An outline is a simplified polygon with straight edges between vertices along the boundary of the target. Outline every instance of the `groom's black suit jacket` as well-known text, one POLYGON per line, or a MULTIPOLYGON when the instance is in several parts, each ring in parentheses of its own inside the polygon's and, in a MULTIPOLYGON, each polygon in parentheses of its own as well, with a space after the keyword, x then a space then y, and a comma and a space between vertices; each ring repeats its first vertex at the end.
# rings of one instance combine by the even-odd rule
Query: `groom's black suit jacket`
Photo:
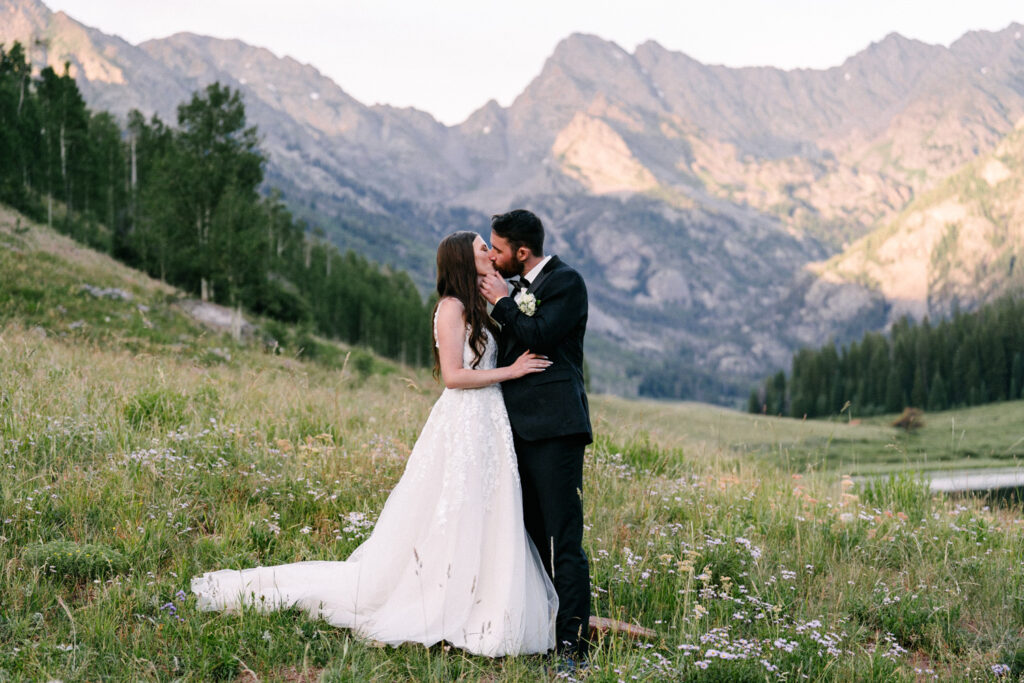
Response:
POLYGON ((554 363, 545 370, 501 383, 511 427, 520 438, 529 441, 579 435, 588 443, 593 439, 583 374, 583 345, 588 313, 587 291, 582 276, 553 255, 527 291, 536 297, 538 303, 534 316, 528 316, 520 311, 512 296, 503 297, 494 307, 491 317, 501 325, 498 365, 509 366, 526 350, 546 356, 554 363))

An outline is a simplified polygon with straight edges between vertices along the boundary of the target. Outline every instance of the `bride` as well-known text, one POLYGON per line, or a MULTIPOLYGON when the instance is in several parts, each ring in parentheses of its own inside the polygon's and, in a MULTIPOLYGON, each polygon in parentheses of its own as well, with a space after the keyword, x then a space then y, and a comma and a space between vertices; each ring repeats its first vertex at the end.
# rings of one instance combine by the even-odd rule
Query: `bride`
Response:
POLYGON ((473 653, 495 657, 548 651, 555 646, 556 593, 523 526, 521 491, 511 429, 498 382, 545 370, 551 362, 527 351, 511 366, 497 369, 495 331, 478 288, 477 277, 494 270, 482 237, 463 230, 444 238, 437 251, 437 291, 440 299, 434 313, 435 367, 446 387, 433 408, 410 455, 404 473, 387 500, 371 536, 343 562, 311 561, 268 567, 210 572, 191 581, 201 609, 236 611, 243 605, 263 610, 296 605, 336 626, 349 628, 362 637, 394 645, 409 641, 429 646, 442 640, 473 653))

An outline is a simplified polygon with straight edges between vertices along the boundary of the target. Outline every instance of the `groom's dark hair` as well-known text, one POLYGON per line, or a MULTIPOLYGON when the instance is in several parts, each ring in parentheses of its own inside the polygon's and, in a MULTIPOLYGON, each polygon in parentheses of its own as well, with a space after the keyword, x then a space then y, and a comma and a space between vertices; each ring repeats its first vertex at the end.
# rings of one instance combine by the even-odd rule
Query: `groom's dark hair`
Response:
POLYGON ((509 242, 513 251, 517 250, 521 245, 530 249, 534 256, 543 257, 544 228, 541 220, 532 212, 522 209, 516 209, 503 214, 494 215, 491 219, 492 230, 498 235, 509 242))

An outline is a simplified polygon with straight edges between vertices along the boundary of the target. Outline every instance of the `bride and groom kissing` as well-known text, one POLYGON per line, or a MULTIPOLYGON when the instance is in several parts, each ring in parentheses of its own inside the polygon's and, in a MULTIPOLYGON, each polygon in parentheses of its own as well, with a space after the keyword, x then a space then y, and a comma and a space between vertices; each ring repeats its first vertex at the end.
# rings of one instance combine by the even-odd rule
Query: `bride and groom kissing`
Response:
POLYGON ((370 537, 343 562, 317 561, 207 573, 191 581, 201 609, 236 611, 243 606, 266 609, 295 606, 366 638, 393 645, 409 642, 429 646, 442 641, 472 653, 494 657, 555 651, 572 667, 587 655, 590 608, 589 565, 583 549, 582 480, 584 449, 593 439, 583 378, 583 344, 588 311, 586 286, 580 275, 556 256, 544 256, 544 228, 538 216, 524 209, 493 216, 490 248, 478 234, 462 230, 444 238, 437 249, 437 306, 434 313, 435 373, 445 385, 410 454, 405 471, 388 498, 370 537))

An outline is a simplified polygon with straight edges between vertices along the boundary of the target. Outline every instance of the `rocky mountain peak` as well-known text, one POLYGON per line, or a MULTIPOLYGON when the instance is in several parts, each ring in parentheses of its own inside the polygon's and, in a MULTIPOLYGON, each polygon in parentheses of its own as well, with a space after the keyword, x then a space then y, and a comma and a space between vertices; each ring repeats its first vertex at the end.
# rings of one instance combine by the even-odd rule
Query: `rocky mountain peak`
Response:
POLYGON ((627 102, 632 106, 661 108, 655 97, 652 104, 650 83, 642 67, 632 55, 616 43, 593 35, 576 33, 560 42, 536 79, 527 88, 527 93, 534 89, 561 87, 570 82, 576 91, 588 99, 600 93, 607 97, 627 102))
POLYGON ((930 48, 941 47, 922 42, 916 39, 906 37, 897 32, 890 32, 884 36, 881 40, 872 42, 865 51, 869 52, 880 53, 906 52, 923 49, 926 50, 930 48))
POLYGON ((83 25, 62 11, 54 13, 38 0, 0 0, 0 43, 8 46, 17 41, 25 47, 30 60, 37 69, 49 66, 59 73, 63 72, 65 63, 69 64, 70 74, 73 78, 113 84, 124 83, 124 74, 117 64, 103 48, 109 41, 121 42, 83 25))
POLYGON ((1024 63, 1024 24, 1013 23, 1004 29, 996 32, 980 30, 972 31, 965 34, 950 46, 950 51, 962 60, 969 62, 980 72, 984 69, 986 73, 993 69, 1009 67, 1019 70, 1024 63))
POLYGON ((626 60, 630 58, 629 53, 615 43, 592 34, 582 33, 573 33, 559 42, 547 62, 562 64, 573 69, 596 60, 601 63, 611 60, 626 60))
POLYGON ((0 42, 6 45, 17 40, 22 41, 28 37, 37 35, 41 30, 48 26, 54 13, 40 0, 0 0, 0 42))
POLYGON ((851 69, 858 69, 863 77, 869 77, 872 72, 881 76, 887 81, 899 87, 905 87, 935 64, 949 57, 948 49, 940 45, 928 44, 915 39, 907 38, 898 33, 890 33, 880 41, 871 43, 866 49, 846 61, 843 66, 844 72, 849 73, 851 69))
POLYGON ((507 121, 507 111, 496 101, 492 99, 475 111, 462 123, 456 127, 463 135, 499 135, 503 137, 507 121))

